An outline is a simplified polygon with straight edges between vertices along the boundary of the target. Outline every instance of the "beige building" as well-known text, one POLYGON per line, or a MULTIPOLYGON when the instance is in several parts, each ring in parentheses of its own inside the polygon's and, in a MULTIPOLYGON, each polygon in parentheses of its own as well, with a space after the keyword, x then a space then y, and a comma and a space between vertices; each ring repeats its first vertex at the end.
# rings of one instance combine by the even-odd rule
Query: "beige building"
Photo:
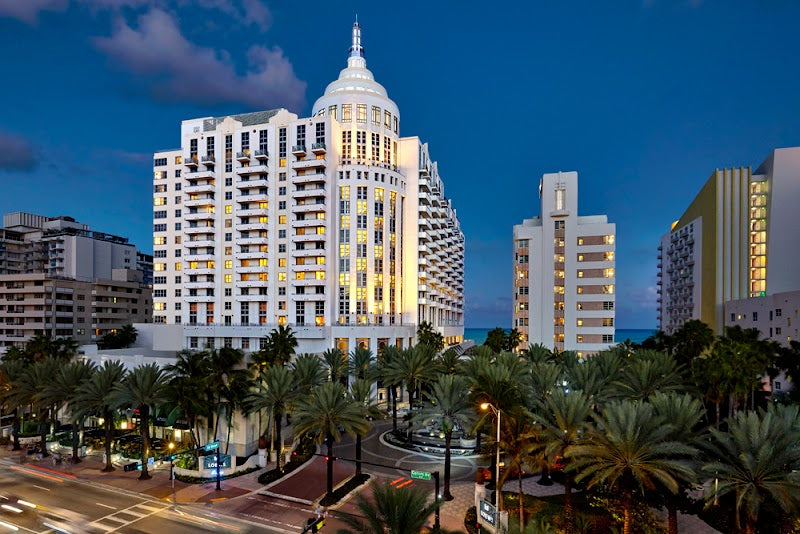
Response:
POLYGON ((23 347, 33 335, 42 334, 57 337, 70 337, 80 344, 94 343, 111 331, 127 324, 150 322, 152 301, 149 288, 142 287, 141 272, 115 268, 110 279, 99 279, 91 282, 51 277, 43 273, 33 274, 0 275, 0 349, 11 346, 23 347))
POLYGON ((575 171, 544 174, 540 182, 541 215, 524 221, 513 228, 514 250, 513 270, 514 282, 514 296, 513 324, 522 334, 521 349, 537 342, 560 351, 569 350, 578 352, 579 356, 587 356, 609 347, 614 343, 615 324, 615 224, 609 223, 606 216, 578 216, 578 175, 575 171))

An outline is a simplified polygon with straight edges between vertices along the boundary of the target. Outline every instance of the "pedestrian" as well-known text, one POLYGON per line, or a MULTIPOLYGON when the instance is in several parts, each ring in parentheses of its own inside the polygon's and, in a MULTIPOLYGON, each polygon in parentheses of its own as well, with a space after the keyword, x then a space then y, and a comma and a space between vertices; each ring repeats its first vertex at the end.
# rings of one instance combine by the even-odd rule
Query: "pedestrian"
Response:
POLYGON ((323 510, 320 506, 318 506, 315 511, 316 518, 318 519, 322 518, 323 510))

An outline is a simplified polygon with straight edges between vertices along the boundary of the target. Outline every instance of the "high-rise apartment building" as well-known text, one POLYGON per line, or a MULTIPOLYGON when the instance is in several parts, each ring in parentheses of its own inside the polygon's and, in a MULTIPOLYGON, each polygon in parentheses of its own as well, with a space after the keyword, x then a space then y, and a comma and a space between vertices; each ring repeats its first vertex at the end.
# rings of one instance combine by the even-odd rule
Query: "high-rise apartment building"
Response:
POLYGON ((400 137, 399 109, 366 67, 359 24, 354 24, 347 66, 314 104, 311 117, 302 118, 284 109, 182 121, 181 148, 154 153, 154 322, 181 325, 184 347, 231 346, 248 351, 258 349, 260 341, 277 325, 291 326, 303 352, 319 352, 334 345, 348 351, 360 345, 376 350, 388 345, 405 346, 412 342, 419 322, 429 320, 451 345, 463 341, 463 264, 464 236, 427 147, 416 137, 400 137))
POLYGON ((615 294, 615 224, 609 223, 606 216, 578 216, 578 176, 575 171, 544 174, 540 182, 541 215, 524 221, 513 228, 514 250, 514 325, 522 334, 521 349, 537 342, 560 351, 568 350, 577 351, 580 356, 589 356, 614 344, 615 294))
POLYGON ((670 334, 689 319, 701 319, 720 335, 725 324, 725 302, 753 298, 800 289, 800 278, 797 274, 796 254, 800 246, 800 234, 791 230, 800 222, 795 209, 800 201, 800 147, 775 149, 754 173, 750 167, 715 170, 683 214, 661 239, 658 258, 659 328, 670 334))
POLYGON ((148 267, 146 259, 126 238, 95 231, 69 217, 49 217, 28 213, 16 212, 4 215, 4 226, 0 231, 0 351, 9 346, 24 346, 31 337, 38 334, 72 338, 79 343, 93 343, 108 333, 126 324, 150 322, 152 305, 150 291, 144 282, 148 276, 152 277, 152 269, 148 267))

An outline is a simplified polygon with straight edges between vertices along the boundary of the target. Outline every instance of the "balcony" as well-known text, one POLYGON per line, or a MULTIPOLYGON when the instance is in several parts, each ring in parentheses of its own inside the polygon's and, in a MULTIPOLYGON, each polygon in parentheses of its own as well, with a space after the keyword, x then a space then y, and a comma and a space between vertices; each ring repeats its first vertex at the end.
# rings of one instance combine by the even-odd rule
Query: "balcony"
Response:
POLYGON ((292 266, 293 271, 298 272, 305 272, 326 271, 326 265, 322 264, 310 263, 312 264, 296 265, 292 266))
POLYGON ((269 209, 253 208, 249 208, 247 209, 241 209, 236 212, 236 215, 241 217, 248 216, 269 216, 269 209))
POLYGON ((237 161, 242 162, 249 162, 250 160, 250 155, 249 150, 247 150, 243 152, 238 152, 236 153, 236 157, 237 161))
POLYGON ((205 184, 192 185, 184 187, 183 191, 187 194, 202 193, 214 193, 216 189, 215 183, 207 183, 205 184))
POLYGON ((211 239, 205 238, 199 238, 201 239, 189 240, 185 240, 183 244, 187 247, 194 247, 203 248, 214 247, 216 243, 212 237, 211 239))
POLYGON ((253 266, 241 266, 235 267, 235 273, 254 273, 258 274, 263 273, 269 268, 266 266, 262 266, 257 265, 253 266))
POLYGON ((298 169, 304 169, 321 167, 325 167, 327 163, 326 159, 322 158, 321 159, 313 158, 314 159, 303 160, 297 161, 293 163, 293 168, 298 169))
POLYGON ((326 206, 324 202, 319 203, 296 205, 292 205, 292 211, 296 213, 305 213, 325 211, 326 210, 326 206))
POLYGON ((251 203, 256 202, 269 201, 269 197, 267 193, 259 193, 255 194, 242 194, 237 198, 237 202, 242 203, 251 203))
POLYGON ((238 245, 269 245, 269 237, 237 237, 234 242, 238 245))
POLYGON ((191 168, 197 168, 198 166, 197 156, 196 154, 188 157, 184 157, 183 162, 186 167, 191 168))
POLYGON ((182 259, 189 262, 194 261, 215 261, 215 254, 203 254, 186 254, 182 259))
POLYGON ((204 179, 215 179, 215 171, 212 169, 199 169, 197 170, 188 172, 183 176, 187 179, 193 180, 204 179))
POLYGON ((268 251, 256 251, 258 252, 253 252, 239 253, 235 256, 239 259, 260 259, 268 257, 268 251))
POLYGON ((304 249, 300 250, 296 249, 292 251, 292 257, 308 257, 325 256, 325 249, 304 249))
POLYGON ((326 182, 326 174, 322 173, 316 173, 314 174, 308 174, 297 176, 292 177, 292 183, 297 184, 303 184, 319 182, 326 182))
MULTIPOLYGON (((259 288, 263 287, 265 288, 269 286, 269 282, 265 280, 263 281, 259 280, 255 280, 241 281, 242 280, 234 282, 237 287, 255 288, 259 288)), ((266 300, 266 295, 259 295, 260 299, 258 300, 266 300)))
POLYGON ((198 226, 194 227, 190 226, 188 227, 184 227, 183 230, 187 235, 208 234, 214 234, 216 230, 214 226, 198 226))
POLYGON ((305 228, 321 226, 326 226, 327 224, 325 219, 321 219, 311 218, 312 219, 294 220, 291 221, 291 226, 294 228, 305 228))
POLYGON ((212 155, 208 155, 203 157, 202 156, 201 163, 207 167, 214 167, 215 165, 215 157, 212 155))
POLYGON ((216 273, 216 269, 214 268, 201 267, 195 268, 185 267, 186 274, 191 275, 213 275, 216 273))
POLYGON ((270 229, 270 224, 266 222, 263 223, 260 222, 256 223, 240 223, 236 225, 236 230, 241 231, 266 231, 270 229))
POLYGON ((323 142, 317 142, 312 145, 312 152, 317 155, 326 153, 326 144, 323 142))
POLYGON ((203 212, 193 213, 187 213, 183 218, 188 221, 209 220, 214 220, 216 214, 213 212, 207 212, 203 212))
POLYGON ((183 287, 187 289, 212 289, 216 287, 216 283, 213 281, 203 281, 201 282, 188 282, 183 284, 183 287))
POLYGON ((256 150, 254 153, 255 158, 260 162, 267 162, 269 158, 269 155, 267 151, 263 150, 256 150))
POLYGON ((326 234, 305 234, 303 235, 296 235, 291 237, 296 242, 311 242, 326 241, 326 234))
POLYGON ((186 207, 195 207, 206 206, 211 205, 212 207, 215 203, 215 199, 212 197, 207 198, 202 198, 190 200, 185 200, 183 204, 186 207))
POLYGON ((292 193, 294 198, 303 198, 324 197, 326 194, 326 187, 315 187, 317 188, 310 189, 298 190, 292 193))
POLYGON ((260 162, 254 165, 245 166, 241 166, 236 168, 236 173, 240 175, 245 175, 262 174, 268 172, 268 168, 266 164, 260 162))
POLYGON ((236 182, 236 187, 243 190, 248 189, 266 187, 270 184, 267 178, 257 178, 259 179, 240 180, 236 182))
POLYGON ((306 145, 304 144, 300 144, 298 145, 294 145, 292 149, 292 153, 296 156, 305 156, 306 152, 306 145))

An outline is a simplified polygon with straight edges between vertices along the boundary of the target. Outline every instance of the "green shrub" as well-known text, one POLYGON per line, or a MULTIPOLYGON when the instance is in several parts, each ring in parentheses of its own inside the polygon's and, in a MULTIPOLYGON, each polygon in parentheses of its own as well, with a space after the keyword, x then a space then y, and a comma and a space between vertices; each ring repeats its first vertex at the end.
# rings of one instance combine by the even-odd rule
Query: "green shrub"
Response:
POLYGON ((365 483, 371 477, 363 472, 362 474, 356 475, 352 477, 346 482, 334 490, 330 495, 326 495, 320 502, 320 505, 325 506, 330 506, 337 503, 351 491, 365 483))
POLYGON ((478 534, 477 524, 478 524, 476 507, 472 505, 467 511, 465 515, 464 522, 465 529, 468 534, 478 534))

